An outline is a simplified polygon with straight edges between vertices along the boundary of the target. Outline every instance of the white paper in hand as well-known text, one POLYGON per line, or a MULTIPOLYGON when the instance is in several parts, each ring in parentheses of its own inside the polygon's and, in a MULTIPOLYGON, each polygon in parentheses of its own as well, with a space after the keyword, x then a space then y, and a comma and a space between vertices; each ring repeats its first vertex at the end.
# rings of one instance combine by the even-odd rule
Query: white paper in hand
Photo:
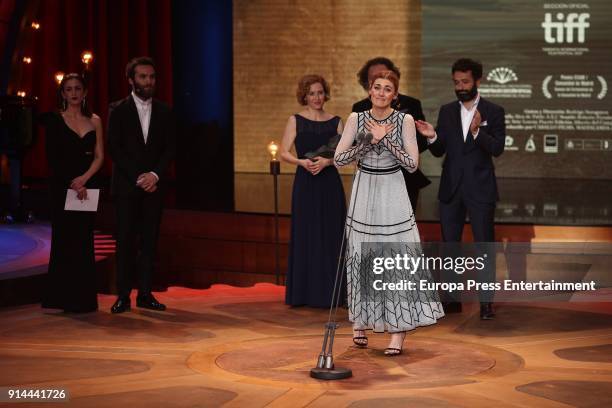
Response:
POLYGON ((77 191, 68 188, 67 192, 64 210, 69 211, 85 211, 96 212, 97 210, 99 198, 99 189, 87 189, 87 199, 81 201, 77 196, 77 191))

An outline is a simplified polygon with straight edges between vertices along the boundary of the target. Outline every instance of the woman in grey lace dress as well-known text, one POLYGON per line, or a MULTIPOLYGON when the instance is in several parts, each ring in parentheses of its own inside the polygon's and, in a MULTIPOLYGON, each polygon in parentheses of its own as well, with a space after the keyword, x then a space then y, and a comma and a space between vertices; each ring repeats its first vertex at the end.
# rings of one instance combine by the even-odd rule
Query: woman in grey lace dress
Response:
POLYGON ((359 166, 352 190, 346 225, 346 265, 349 309, 349 320, 353 322, 354 342, 359 347, 367 347, 366 330, 391 333, 391 341, 384 355, 392 356, 401 354, 406 331, 433 324, 444 314, 436 291, 419 290, 419 280, 431 281, 431 273, 421 268, 411 273, 403 268, 388 268, 380 275, 374 273, 375 258, 394 257, 398 253, 416 257, 421 256, 420 237, 400 169, 400 165, 413 173, 418 167, 418 150, 414 120, 409 114, 401 113, 391 108, 391 103, 398 94, 399 79, 393 71, 382 71, 371 80, 369 92, 373 107, 370 111, 350 114, 335 154, 335 165, 343 166, 357 160, 359 166), (382 283, 395 283, 412 281, 415 287, 399 290, 383 289, 382 283))

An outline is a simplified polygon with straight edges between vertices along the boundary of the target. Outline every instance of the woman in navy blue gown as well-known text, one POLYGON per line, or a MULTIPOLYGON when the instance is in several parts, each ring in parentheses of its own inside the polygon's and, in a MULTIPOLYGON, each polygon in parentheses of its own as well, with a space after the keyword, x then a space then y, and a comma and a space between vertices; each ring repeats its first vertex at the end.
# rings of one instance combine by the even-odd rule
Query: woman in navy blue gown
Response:
POLYGON ((297 165, 293 188, 291 234, 286 285, 286 304, 294 306, 330 307, 338 259, 341 254, 341 244, 346 212, 346 203, 341 180, 332 158, 318 156, 308 159, 305 155, 327 145, 332 137, 342 133, 343 126, 340 118, 324 111, 323 106, 330 96, 329 86, 323 77, 316 75, 306 75, 298 82, 297 100, 305 109, 289 118, 281 145, 281 157, 284 161, 297 165), (290 150, 294 145, 297 157, 290 150))

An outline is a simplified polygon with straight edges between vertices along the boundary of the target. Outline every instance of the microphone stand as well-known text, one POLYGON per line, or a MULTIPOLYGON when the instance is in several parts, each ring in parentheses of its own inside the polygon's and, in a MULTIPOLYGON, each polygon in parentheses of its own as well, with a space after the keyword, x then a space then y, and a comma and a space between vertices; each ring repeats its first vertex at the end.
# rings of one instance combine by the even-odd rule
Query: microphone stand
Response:
MULTIPOLYGON (((325 325, 325 331, 321 351, 317 359, 317 365, 309 371, 312 378, 327 380, 336 380, 348 378, 352 377, 352 369, 341 367, 335 367, 333 356, 333 346, 336 330, 339 326, 336 320, 337 311, 339 306, 343 277, 343 271, 345 264, 345 255, 344 257, 345 246, 349 241, 353 223, 354 214, 356 206, 354 201, 350 218, 350 225, 345 220, 345 231, 348 226, 348 234, 343 234, 340 250, 342 254, 338 257, 337 268, 328 319, 325 325)), ((358 172, 360 158, 358 156, 356 169, 353 178, 353 185, 355 188, 355 201, 357 200, 361 176, 361 172, 358 172)), ((356 138, 359 144, 364 144, 372 139, 371 134, 365 134, 361 131, 356 138)))

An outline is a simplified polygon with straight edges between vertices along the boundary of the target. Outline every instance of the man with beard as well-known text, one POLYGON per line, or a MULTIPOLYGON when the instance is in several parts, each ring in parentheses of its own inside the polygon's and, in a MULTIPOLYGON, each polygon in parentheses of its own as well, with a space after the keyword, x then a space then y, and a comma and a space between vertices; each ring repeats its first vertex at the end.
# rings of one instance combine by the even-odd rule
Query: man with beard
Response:
POLYGON ((111 313, 121 313, 131 309, 130 295, 132 287, 132 269, 137 270, 139 278, 137 302, 138 307, 156 310, 165 310, 165 305, 159 303, 151 293, 154 262, 163 203, 162 188, 165 172, 174 155, 175 147, 174 135, 175 131, 175 123, 169 106, 153 98, 156 82, 156 73, 153 59, 146 57, 132 59, 126 66, 126 75, 133 91, 127 98, 111 104, 108 125, 109 153, 113 162, 112 185, 111 190, 116 208, 117 238, 116 266, 118 299, 111 308, 111 313))
MULTIPOLYGON (((439 157, 445 154, 438 197, 443 240, 447 242, 460 242, 467 213, 471 223, 474 241, 490 248, 494 240, 494 214, 498 193, 492 157, 498 157, 503 153, 505 141, 505 114, 503 108, 481 97, 478 92, 483 70, 481 63, 463 57, 452 65, 452 78, 458 100, 444 105, 440 109, 436 128, 424 121, 416 121, 416 126, 419 132, 429 139, 429 149, 434 156, 439 157)), ((492 295, 486 292, 480 293, 481 305, 480 317, 485 320, 492 319, 494 315, 491 305, 492 295)), ((479 277, 483 280, 490 281, 494 278, 494 252, 484 275, 479 277)))

